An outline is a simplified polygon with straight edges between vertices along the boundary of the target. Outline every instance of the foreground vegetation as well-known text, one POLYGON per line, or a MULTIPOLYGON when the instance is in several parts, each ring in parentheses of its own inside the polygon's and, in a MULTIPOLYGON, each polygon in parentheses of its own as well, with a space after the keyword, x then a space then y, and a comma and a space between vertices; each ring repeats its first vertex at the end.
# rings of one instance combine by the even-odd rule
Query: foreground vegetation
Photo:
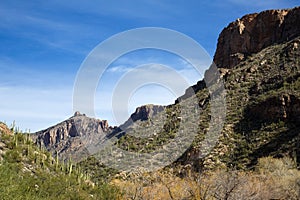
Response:
POLYGON ((33 199, 117 199, 121 199, 121 192, 115 187, 108 184, 91 182, 89 173, 85 173, 78 166, 74 165, 71 161, 67 163, 60 163, 57 158, 53 158, 49 152, 39 149, 32 142, 27 135, 20 133, 7 134, 1 133, 0 136, 0 149, 2 153, 0 155, 1 159, 0 166, 0 200, 33 199))
POLYGON ((270 157, 260 158, 254 170, 249 171, 237 170, 225 168, 218 169, 201 173, 194 172, 190 165, 175 167, 168 167, 162 170, 154 172, 117 173, 116 171, 110 172, 108 171, 106 176, 97 177, 97 173, 92 174, 96 167, 90 159, 86 164, 84 168, 77 166, 71 162, 65 163, 60 163, 56 157, 52 157, 49 152, 39 149, 29 138, 26 134, 18 133, 5 134, 1 130, 0 139, 0 199, 6 200, 13 199, 130 199, 198 199, 202 200, 209 199, 300 199, 300 171, 296 169, 296 164, 294 160, 286 157, 278 159, 270 157), (118 175, 111 176, 113 173, 118 175))
POLYGON ((215 200, 238 199, 286 199, 295 200, 300 199, 300 171, 296 169, 295 162, 288 158, 276 159, 269 157, 260 159, 255 171, 248 171, 221 169, 211 172, 199 174, 193 172, 188 168, 177 171, 167 170, 150 174, 148 173, 137 173, 124 176, 120 179, 116 179, 111 182, 125 190, 125 199, 174 199, 215 200))

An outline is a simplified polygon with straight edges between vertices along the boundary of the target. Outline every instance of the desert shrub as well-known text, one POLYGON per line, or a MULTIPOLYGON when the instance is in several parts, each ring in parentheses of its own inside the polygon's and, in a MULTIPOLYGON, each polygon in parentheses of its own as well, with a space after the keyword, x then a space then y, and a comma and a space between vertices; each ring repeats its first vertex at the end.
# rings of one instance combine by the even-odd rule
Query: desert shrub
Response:
POLYGON ((204 173, 195 173, 191 168, 181 167, 175 169, 163 170, 156 172, 149 173, 145 172, 123 176, 123 178, 115 179, 112 182, 123 190, 125 199, 180 199, 203 200, 248 199, 299 199, 300 185, 300 173, 295 167, 293 160, 289 158, 276 159, 269 157, 259 159, 256 170, 252 171, 233 170, 229 169, 223 169, 212 171, 208 171, 204 173))
POLYGON ((73 164, 71 162, 65 163, 61 163, 54 159, 49 152, 40 149, 31 142, 28 139, 25 135, 18 133, 8 136, 0 135, 0 141, 5 142, 6 146, 4 155, 0 165, 0 199, 6 200, 25 199, 31 200, 50 199, 101 199, 120 199, 121 195, 120 190, 116 187, 103 182, 98 184, 91 181, 89 176, 73 164))

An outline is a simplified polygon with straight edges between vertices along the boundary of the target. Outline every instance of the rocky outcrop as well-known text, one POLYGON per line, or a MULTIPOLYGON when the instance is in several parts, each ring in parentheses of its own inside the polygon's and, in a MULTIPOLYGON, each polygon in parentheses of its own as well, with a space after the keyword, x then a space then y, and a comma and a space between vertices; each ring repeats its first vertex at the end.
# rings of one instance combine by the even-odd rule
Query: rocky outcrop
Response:
POLYGON ((194 95, 199 91, 206 88, 206 84, 204 80, 201 80, 197 82, 198 83, 194 85, 189 87, 190 88, 187 88, 184 94, 185 95, 180 96, 179 98, 175 100, 175 104, 176 104, 188 98, 193 96, 194 95))
POLYGON ((151 118, 158 113, 164 110, 164 107, 160 105, 156 105, 148 104, 149 105, 144 105, 137 108, 136 108, 135 112, 129 117, 133 120, 132 121, 142 120, 140 121, 149 120, 147 119, 151 118))
MULTIPOLYGON (((71 158, 74 161, 79 161, 87 157, 91 152, 87 149, 90 147, 99 144, 96 142, 102 141, 112 136, 119 132, 118 126, 114 128, 109 125, 107 120, 101 120, 87 117, 86 115, 81 113, 77 111, 72 117, 56 125, 44 130, 35 133, 31 135, 32 139, 40 146, 45 148, 50 151, 54 153, 58 153, 61 160, 67 160, 71 158)), ((151 118, 160 112, 164 111, 164 106, 156 105, 144 105, 136 109, 136 110, 124 124, 119 127, 125 128, 137 121, 143 121, 147 120, 151 118)))
POLYGON ((300 18, 300 7, 293 8, 295 9, 271 10, 265 11, 258 14, 256 13, 247 15, 229 24, 221 33, 218 39, 217 49, 214 58, 214 62, 218 68, 232 68, 244 60, 250 55, 258 52, 271 45, 288 41, 300 35, 300 28, 299 24, 300 18))
POLYGON ((131 114, 130 118, 123 124, 119 127, 124 130, 125 129, 134 123, 134 122, 139 121, 145 121, 151 118, 161 112, 164 111, 165 107, 160 105, 146 104, 148 105, 139 106, 141 107, 136 108, 135 112, 131 114))

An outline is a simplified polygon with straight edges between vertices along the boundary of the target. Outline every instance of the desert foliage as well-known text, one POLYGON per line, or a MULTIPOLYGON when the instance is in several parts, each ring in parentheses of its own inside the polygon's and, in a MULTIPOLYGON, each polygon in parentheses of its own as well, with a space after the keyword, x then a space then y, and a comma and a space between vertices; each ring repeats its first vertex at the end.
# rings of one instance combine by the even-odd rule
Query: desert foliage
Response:
POLYGON ((296 169, 295 162, 289 158, 285 158, 277 159, 269 157, 265 157, 260 159, 255 170, 249 171, 222 169, 199 174, 194 172, 190 169, 184 169, 184 175, 179 175, 171 170, 165 170, 158 172, 150 173, 144 172, 129 174, 120 176, 116 179, 112 180, 112 184, 116 185, 123 190, 125 199, 171 199, 169 200, 178 199, 211 200, 248 199, 300 199, 300 171, 296 169))

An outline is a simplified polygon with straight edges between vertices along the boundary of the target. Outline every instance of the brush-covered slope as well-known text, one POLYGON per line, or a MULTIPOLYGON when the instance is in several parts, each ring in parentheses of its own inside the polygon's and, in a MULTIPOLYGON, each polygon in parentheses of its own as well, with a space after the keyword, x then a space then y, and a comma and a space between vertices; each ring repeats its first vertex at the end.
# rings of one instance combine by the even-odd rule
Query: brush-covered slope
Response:
MULTIPOLYGON (((300 161, 299 139, 300 135, 299 129, 300 123, 300 65, 299 61, 300 51, 300 36, 288 42, 269 46, 256 54, 252 54, 249 58, 224 73, 224 79, 227 96, 226 94, 227 109, 225 125, 218 143, 213 151, 204 159, 199 162, 200 166, 209 168, 213 166, 222 165, 232 166, 244 168, 248 166, 252 166, 256 163, 258 158, 266 156, 282 157, 287 155, 297 160, 298 165, 300 161)), ((201 143, 196 142, 185 157, 186 161, 195 158, 201 149, 201 143)), ((199 130, 199 134, 205 134, 205 131, 199 130)))
POLYGON ((0 131, 0 199, 5 200, 18 199, 22 200, 61 199, 119 199, 121 196, 119 190, 112 186, 98 182, 92 182, 89 174, 83 171, 82 169, 71 162, 65 163, 59 162, 58 158, 53 156, 47 151, 41 149, 32 142, 28 134, 20 133, 8 128, 5 124, 0 123, 1 126, 0 131))
MULTIPOLYGON (((251 37, 258 38, 256 43, 251 44, 251 48, 259 44, 255 51, 249 51, 246 58, 232 65, 222 64, 218 66, 227 68, 219 68, 220 76, 215 79, 223 79, 226 91, 226 115, 225 124, 216 146, 205 158, 201 156, 206 153, 207 148, 203 142, 209 130, 215 127, 209 127, 209 122, 211 118, 210 96, 204 80, 200 81, 194 86, 188 88, 186 94, 179 98, 174 105, 167 106, 164 115, 157 115, 147 121, 136 123, 126 129, 130 134, 123 133, 118 146, 126 150, 145 152, 151 152, 165 144, 174 137, 179 128, 185 126, 187 136, 194 126, 190 122, 198 124, 197 135, 188 151, 177 161, 181 164, 191 164, 198 170, 225 166, 242 168, 251 167, 256 163, 258 158, 266 156, 282 157, 287 155, 295 159, 300 163, 299 135, 300 113, 300 42, 298 26, 290 26, 299 23, 300 8, 288 10, 278 10, 268 11, 258 14, 254 14, 251 23, 259 27, 264 25, 272 33, 263 37, 259 37, 256 29, 249 28, 245 25, 245 29, 253 32, 247 32, 251 37), (189 98, 198 98, 198 105, 201 111, 197 120, 193 121, 194 116, 190 115, 190 121, 184 124, 181 120, 183 116, 179 103, 183 101, 189 106, 189 98), (285 28, 289 27, 288 32, 283 29, 283 34, 288 35, 282 39, 272 39, 273 35, 280 34, 275 25, 266 21, 268 19, 278 18, 279 13, 284 13, 286 17, 282 19, 282 24, 286 24, 285 28), (131 135, 142 135, 148 131, 153 137, 140 139, 131 135), (157 132, 154 127, 164 127, 157 132), (261 45, 268 37, 272 38, 261 45), (197 95, 191 95, 194 91, 197 95), (159 122, 164 122, 163 126, 159 122)), ((243 33, 232 36, 228 35, 230 31, 235 32, 240 28, 231 24, 230 28, 225 28, 220 37, 229 36, 219 40, 217 52, 227 50, 222 46, 223 40, 233 45, 235 40, 243 40, 243 33)), ((223 59, 229 59, 231 52, 227 52, 223 55, 223 59)), ((211 73, 209 69, 205 75, 210 77, 211 73)), ((215 61, 220 63, 218 56, 215 56, 215 61)), ((247 15, 243 20, 252 15, 247 15)), ((245 47, 241 43, 240 48, 245 47)))

